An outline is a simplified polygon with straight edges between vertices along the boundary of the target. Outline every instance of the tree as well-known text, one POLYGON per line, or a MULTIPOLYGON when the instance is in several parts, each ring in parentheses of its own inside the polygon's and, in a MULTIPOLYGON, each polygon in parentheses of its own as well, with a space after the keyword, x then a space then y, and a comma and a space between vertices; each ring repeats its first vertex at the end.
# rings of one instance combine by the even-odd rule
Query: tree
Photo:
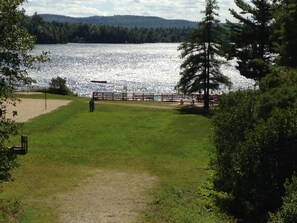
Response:
POLYGON ((297 44, 297 38, 296 40, 297 32, 297 5, 296 0, 278 0, 274 8, 274 13, 276 22, 274 27, 275 31, 276 40, 275 42, 276 50, 279 54, 279 62, 278 60, 279 65, 288 67, 297 68, 297 50, 296 52, 297 44))
POLYGON ((71 92, 67 86, 66 85, 66 78, 64 78, 57 76, 59 77, 53 78, 51 79, 49 91, 51 93, 57 94, 66 95, 70 94, 71 92))
POLYGON ((230 32, 230 40, 231 44, 229 58, 237 58, 238 65, 237 68, 240 72, 240 74, 248 78, 258 81, 267 75, 269 71, 269 66, 273 63, 271 37, 271 25, 273 17, 269 0, 251 0, 252 4, 248 4, 243 0, 235 0, 235 2, 241 11, 239 13, 234 9, 229 9, 234 18, 240 22, 235 23, 227 22, 230 32))
POLYGON ((240 91, 226 95, 222 98, 213 120, 214 131, 215 159, 211 162, 215 171, 214 178, 215 188, 219 191, 227 193, 230 199, 229 211, 238 217, 254 217, 253 222, 263 222, 258 219, 267 216, 268 211, 275 211, 281 206, 284 189, 283 185, 287 178, 291 178, 293 173, 297 171, 297 101, 297 70, 279 69, 273 69, 273 73, 268 75, 262 79, 260 89, 256 90, 240 91))
POLYGON ((181 66, 181 78, 177 86, 178 90, 184 93, 192 93, 199 92, 203 90, 204 94, 204 105, 205 109, 209 110, 209 93, 210 89, 218 89, 221 83, 230 86, 231 84, 228 78, 221 73, 220 66, 223 62, 220 58, 222 54, 221 48, 222 44, 221 33, 222 30, 219 24, 219 20, 215 18, 218 16, 217 12, 218 8, 216 0, 206 0, 206 8, 204 12, 205 16, 197 29, 193 32, 188 41, 184 42, 178 50, 182 50, 181 58, 185 59, 181 66))
POLYGON ((0 183, 9 180, 11 176, 9 172, 16 164, 15 155, 10 152, 5 146, 5 141, 8 140, 10 135, 17 133, 18 125, 12 120, 7 118, 5 112, 7 103, 15 104, 16 99, 14 93, 17 87, 22 84, 29 84, 32 80, 27 75, 26 69, 34 67, 34 62, 39 61, 44 61, 46 55, 33 56, 28 53, 34 48, 34 43, 35 39, 29 35, 25 28, 23 28, 23 22, 25 18, 24 11, 19 8, 24 1, 25 0, 7 0, 0 2, 0 79, 0 183))

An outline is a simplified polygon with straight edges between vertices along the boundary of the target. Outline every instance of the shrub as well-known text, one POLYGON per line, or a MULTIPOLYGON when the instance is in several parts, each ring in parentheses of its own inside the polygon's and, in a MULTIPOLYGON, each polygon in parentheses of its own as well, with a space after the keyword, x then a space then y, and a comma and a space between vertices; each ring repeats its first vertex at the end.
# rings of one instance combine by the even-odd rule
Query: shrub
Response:
POLYGON ((7 148, 1 146, 0 144, 0 193, 1 191, 1 183, 5 182, 3 181, 8 181, 11 177, 11 175, 10 170, 17 166, 16 161, 16 155, 12 152, 7 149, 7 148))
POLYGON ((270 214, 270 216, 269 223, 296 223, 297 221, 297 178, 295 175, 290 182, 289 180, 288 180, 285 185, 285 195, 283 198, 283 204, 280 210, 274 214, 270 214))
MULTIPOLYGON (((297 166, 297 92, 296 83, 283 85, 282 80, 278 80, 276 85, 255 91, 242 91, 230 94, 223 97, 218 110, 213 119, 215 151, 215 157, 212 162, 212 166, 215 171, 214 183, 215 187, 218 191, 227 192, 231 200, 229 208, 231 208, 232 213, 240 217, 265 216, 268 211, 273 211, 280 207, 284 190, 283 185, 286 179, 291 177, 297 166)), ((270 82, 269 78, 265 79, 266 83, 270 82)), ((272 76, 276 80, 280 77, 272 76)))
POLYGON ((68 87, 66 85, 66 78, 64 78, 57 76, 59 77, 53 78, 51 80, 49 89, 49 93, 64 95, 67 95, 72 94, 72 93, 68 87))

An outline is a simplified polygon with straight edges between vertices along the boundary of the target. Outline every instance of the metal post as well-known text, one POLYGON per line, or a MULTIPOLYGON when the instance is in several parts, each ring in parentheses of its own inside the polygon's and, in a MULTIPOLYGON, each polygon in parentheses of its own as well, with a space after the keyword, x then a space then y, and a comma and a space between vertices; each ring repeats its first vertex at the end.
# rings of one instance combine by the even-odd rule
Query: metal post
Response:
POLYGON ((45 95, 44 93, 45 97, 45 111, 47 108, 47 94, 46 90, 47 92, 46 87, 44 91, 45 95))
POLYGON ((27 135, 22 135, 21 138, 21 145, 23 152, 22 150, 23 154, 24 155, 28 153, 28 139, 27 135))

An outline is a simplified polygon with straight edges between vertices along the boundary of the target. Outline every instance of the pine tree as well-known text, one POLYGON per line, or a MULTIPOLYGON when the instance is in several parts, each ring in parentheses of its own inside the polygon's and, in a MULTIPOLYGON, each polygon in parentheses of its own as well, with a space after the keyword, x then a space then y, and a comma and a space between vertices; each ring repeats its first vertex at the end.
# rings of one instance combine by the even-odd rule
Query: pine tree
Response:
POLYGON ((234 18, 238 20, 238 22, 234 23, 227 21, 230 31, 230 40, 231 44, 229 56, 237 58, 238 65, 237 68, 244 77, 260 81, 269 71, 269 67, 273 61, 272 53, 271 34, 272 33, 271 28, 272 19, 271 6, 269 0, 252 0, 250 5, 243 0, 235 0, 235 2, 241 11, 239 12, 233 9, 229 9, 234 18))
POLYGON ((206 8, 204 12, 205 16, 196 29, 189 38, 189 40, 181 44, 178 50, 182 50, 181 57, 184 61, 181 66, 181 70, 180 75, 182 76, 177 86, 178 90, 186 94, 189 94, 203 91, 204 95, 204 106, 207 111, 209 108, 209 93, 210 89, 218 89, 221 83, 230 86, 231 84, 228 78, 221 73, 220 68, 223 62, 220 58, 222 54, 222 39, 220 38, 222 35, 222 29, 219 24, 218 16, 217 12, 218 8, 216 0, 206 0, 206 8))
POLYGON ((275 5, 274 13, 276 22, 274 27, 275 29, 275 35, 277 39, 275 42, 276 49, 279 54, 279 59, 278 61, 279 65, 288 67, 297 68, 297 37, 296 39, 297 33, 297 4, 296 0, 279 0, 275 5))

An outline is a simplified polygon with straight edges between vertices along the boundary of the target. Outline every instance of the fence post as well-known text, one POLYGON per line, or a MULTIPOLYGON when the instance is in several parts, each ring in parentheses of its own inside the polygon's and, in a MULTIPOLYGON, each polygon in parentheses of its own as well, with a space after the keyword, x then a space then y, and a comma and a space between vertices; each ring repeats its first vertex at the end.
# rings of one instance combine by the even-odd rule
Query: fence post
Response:
POLYGON ((22 135, 21 138, 21 146, 23 150, 23 155, 27 154, 28 150, 28 139, 27 135, 22 135))

